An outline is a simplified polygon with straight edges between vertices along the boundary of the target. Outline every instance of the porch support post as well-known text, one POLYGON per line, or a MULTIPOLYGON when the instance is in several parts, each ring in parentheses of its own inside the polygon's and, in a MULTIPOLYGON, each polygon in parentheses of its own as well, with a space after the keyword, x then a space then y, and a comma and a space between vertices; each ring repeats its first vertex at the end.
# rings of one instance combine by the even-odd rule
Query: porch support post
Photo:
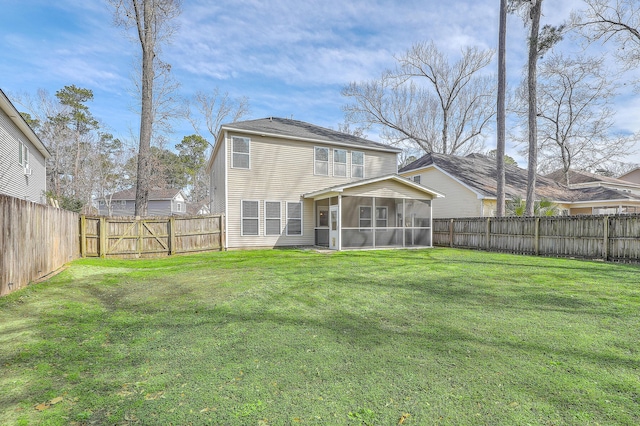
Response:
POLYGON ((372 225, 373 231, 372 233, 373 237, 373 241, 372 241, 374 250, 376 247, 376 196, 372 197, 372 225))
POLYGON ((338 196, 338 225, 337 229, 338 235, 338 243, 337 247, 338 251, 342 251, 342 196, 340 193, 338 196))
POLYGON ((405 233, 406 225, 406 210, 405 205, 406 199, 403 198, 402 201, 402 228, 401 230, 402 234, 403 248, 406 248, 406 243, 405 239, 406 231, 405 233))
POLYGON ((433 223, 432 204, 432 200, 433 199, 429 200, 430 212, 429 231, 430 237, 429 242, 430 240, 430 247, 433 247, 433 223))

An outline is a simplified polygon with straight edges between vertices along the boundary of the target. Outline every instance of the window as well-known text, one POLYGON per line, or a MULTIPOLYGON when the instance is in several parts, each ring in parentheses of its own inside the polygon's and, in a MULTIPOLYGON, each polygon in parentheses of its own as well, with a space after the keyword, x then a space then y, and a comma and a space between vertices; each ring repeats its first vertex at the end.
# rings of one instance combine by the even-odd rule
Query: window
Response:
POLYGON ((347 167, 346 150, 336 149, 334 151, 334 170, 333 172, 334 176, 339 176, 346 177, 347 167))
POLYGON ((287 202, 287 228, 286 235, 302 235, 302 202, 287 202))
POLYGON ((421 176, 419 175, 417 175, 413 177, 413 181, 418 184, 422 183, 421 182, 421 176))
POLYGON ((351 176, 353 177, 364 178, 364 152, 353 151, 351 154, 351 159, 352 167, 351 176))
POLYGON ((250 139, 242 137, 232 137, 232 167, 235 168, 250 169, 250 139))
POLYGON ((362 228, 371 228, 372 226, 372 207, 370 206, 360 206, 359 209, 359 227, 362 228))
POLYGON ((258 201, 248 201, 242 200, 241 217, 241 235, 246 236, 257 236, 259 229, 259 205, 258 201))
POLYGON ((329 173, 329 148, 315 147, 314 152, 314 174, 327 176, 329 173))
POLYGON ((281 235, 281 202, 264 201, 265 227, 264 231, 265 235, 281 235))
POLYGON ((386 206, 382 206, 380 207, 376 207, 376 225, 374 225, 378 228, 386 228, 388 223, 388 210, 386 206))
POLYGON ((28 148, 24 143, 20 142, 19 143, 19 164, 24 167, 28 167, 29 161, 29 152, 28 148))
POLYGON ((182 207, 181 203, 178 202, 176 206, 176 210, 177 212, 181 212, 182 211, 182 207))

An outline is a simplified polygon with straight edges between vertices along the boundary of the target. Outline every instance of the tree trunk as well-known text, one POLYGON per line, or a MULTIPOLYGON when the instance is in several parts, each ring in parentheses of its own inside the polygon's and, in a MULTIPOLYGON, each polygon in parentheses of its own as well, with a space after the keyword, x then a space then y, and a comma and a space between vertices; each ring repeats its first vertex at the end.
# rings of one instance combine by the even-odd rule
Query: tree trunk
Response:
POLYGON ((536 74, 537 68, 539 28, 541 13, 542 0, 533 0, 533 4, 530 11, 531 23, 531 31, 529 41, 528 74, 528 99, 529 103, 528 110, 529 147, 528 154, 528 179, 527 184, 526 207, 525 215, 530 216, 534 216, 534 210, 536 194, 535 191, 537 163, 537 105, 536 92, 537 78, 536 74))
POLYGON ((153 119, 152 105, 153 101, 154 59, 155 54, 154 37, 154 8, 151 0, 144 0, 143 10, 139 11, 139 6, 135 6, 137 16, 142 12, 142 16, 138 16, 138 31, 142 48, 142 85, 141 108, 140 138, 139 145, 137 177, 135 216, 146 216, 150 181, 150 165, 149 161, 153 119))
POLYGON ((503 217, 505 213, 505 164, 504 160, 505 154, 505 120, 506 116, 505 107, 506 77, 506 30, 507 8, 507 0, 500 0, 500 7, 498 55, 498 81, 497 104, 497 147, 496 151, 497 183, 497 207, 496 216, 503 217))

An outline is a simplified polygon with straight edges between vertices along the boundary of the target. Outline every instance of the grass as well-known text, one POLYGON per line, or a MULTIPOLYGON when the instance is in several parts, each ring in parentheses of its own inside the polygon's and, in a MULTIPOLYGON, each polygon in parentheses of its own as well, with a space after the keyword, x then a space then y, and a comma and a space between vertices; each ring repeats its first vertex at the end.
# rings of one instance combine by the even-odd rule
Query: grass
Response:
POLYGON ((155 260, 78 260, 58 276, 0 299, 0 424, 34 425, 99 424, 353 425, 496 424, 585 425, 640 424, 640 268, 635 266, 443 249, 332 253, 290 250, 215 253, 155 260))

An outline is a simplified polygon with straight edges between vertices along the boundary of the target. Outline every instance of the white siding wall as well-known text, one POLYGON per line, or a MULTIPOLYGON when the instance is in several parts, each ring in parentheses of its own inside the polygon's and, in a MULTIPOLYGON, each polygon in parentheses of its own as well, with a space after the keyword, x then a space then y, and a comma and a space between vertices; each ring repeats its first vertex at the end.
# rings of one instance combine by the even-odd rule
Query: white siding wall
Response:
POLYGON ((412 179, 416 175, 420 175, 421 184, 445 195, 445 198, 436 199, 433 203, 433 218, 440 218, 471 217, 480 217, 483 215, 482 206, 482 200, 478 199, 476 194, 455 180, 435 168, 431 168, 423 170, 402 173, 402 176, 412 179))
MULTIPOLYGON (((251 170, 230 168, 231 160, 230 149, 226 153, 229 191, 228 192, 228 210, 227 225, 229 248, 286 246, 314 244, 314 204, 312 200, 303 200, 303 236, 289 236, 285 235, 286 219, 286 201, 297 202, 302 200, 302 194, 361 179, 351 178, 350 155, 351 149, 347 148, 347 177, 332 177, 334 146, 256 136, 252 136, 250 148, 251 170), (241 236, 241 200, 259 200, 259 236, 241 236), (282 234, 278 236, 264 236, 264 201, 282 201, 282 234), (314 146, 329 148, 329 176, 314 176, 314 146)), ((358 148, 352 150, 365 152, 365 178, 395 173, 397 169, 396 154, 373 151, 358 148)), ((220 173, 216 166, 217 157, 214 161, 215 177, 220 173)), ((234 134, 230 133, 227 139, 228 144, 234 134)))
POLYGON ((45 158, 22 133, 5 112, 0 109, 0 193, 38 203, 47 203, 44 194, 46 190, 46 177, 45 158), (23 168, 19 163, 19 141, 28 146, 29 152, 29 158, 28 162, 32 172, 31 176, 25 176, 23 168))

